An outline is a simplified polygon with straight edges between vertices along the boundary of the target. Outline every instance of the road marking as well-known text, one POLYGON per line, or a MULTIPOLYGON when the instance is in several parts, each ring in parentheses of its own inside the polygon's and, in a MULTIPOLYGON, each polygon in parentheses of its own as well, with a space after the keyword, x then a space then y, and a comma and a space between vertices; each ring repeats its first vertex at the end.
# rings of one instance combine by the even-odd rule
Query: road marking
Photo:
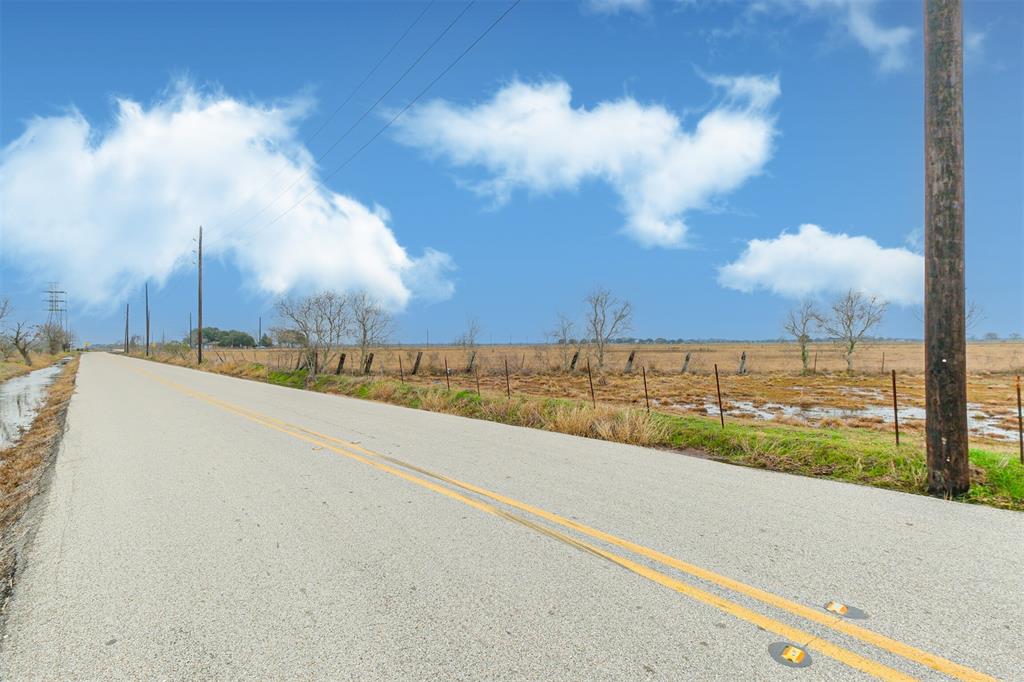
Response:
POLYGON ((436 473, 345 440, 324 434, 240 407, 143 370, 132 369, 181 392, 273 429, 369 465, 468 504, 478 509, 523 525, 578 548, 609 560, 657 583, 796 641, 807 639, 804 647, 814 649, 846 664, 884 679, 915 679, 900 672, 762 615, 630 560, 505 511, 358 454, 354 450, 373 458, 383 460, 504 504, 627 550, 631 552, 763 602, 854 637, 905 658, 961 680, 996 682, 995 678, 819 611, 639 545, 483 488, 436 473), (345 447, 340 448, 323 441, 332 441, 345 447))

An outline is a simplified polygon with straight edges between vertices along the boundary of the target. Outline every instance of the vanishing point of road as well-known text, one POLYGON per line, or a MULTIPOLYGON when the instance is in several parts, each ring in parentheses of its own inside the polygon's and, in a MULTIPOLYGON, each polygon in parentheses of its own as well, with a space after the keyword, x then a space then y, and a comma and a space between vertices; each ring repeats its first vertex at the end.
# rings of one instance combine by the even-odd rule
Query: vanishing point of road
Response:
POLYGON ((621 445, 262 384, 107 354, 84 355, 58 459, 28 518, 35 528, 6 613, 0 665, 3 679, 449 679, 608 680, 1024 679, 1024 514, 740 467, 675 453, 621 445), (789 643, 806 650, 808 667, 785 667, 768 653, 772 646, 789 643), (844 618, 823 609, 833 599, 852 608, 844 618))

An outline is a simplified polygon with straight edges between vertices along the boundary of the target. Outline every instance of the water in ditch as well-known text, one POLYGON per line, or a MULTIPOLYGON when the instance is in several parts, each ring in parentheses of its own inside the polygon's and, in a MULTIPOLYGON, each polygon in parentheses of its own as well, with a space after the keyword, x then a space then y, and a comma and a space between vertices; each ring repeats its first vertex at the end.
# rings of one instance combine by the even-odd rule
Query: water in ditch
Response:
POLYGON ((7 449, 17 443, 24 431, 28 429, 37 413, 45 401, 48 389, 61 371, 66 360, 58 364, 37 370, 8 380, 0 384, 0 451, 7 449))

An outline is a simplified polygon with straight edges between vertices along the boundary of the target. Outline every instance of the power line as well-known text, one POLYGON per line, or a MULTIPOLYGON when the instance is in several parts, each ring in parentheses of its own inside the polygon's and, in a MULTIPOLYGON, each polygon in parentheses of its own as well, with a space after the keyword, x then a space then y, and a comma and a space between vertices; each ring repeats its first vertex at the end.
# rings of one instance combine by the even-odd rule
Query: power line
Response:
POLYGON ((477 1, 471 0, 445 27, 435 38, 380 96, 337 138, 320 154, 315 158, 313 164, 308 168, 300 172, 298 176, 269 202, 237 227, 241 228, 246 226, 276 203, 301 181, 310 175, 316 164, 323 160, 326 156, 352 133, 406 77, 432 50, 467 12, 477 1))
MULTIPOLYGON (((303 144, 307 145, 322 132, 325 128, 376 72, 387 59, 404 40, 412 30, 421 20, 428 10, 434 5, 436 0, 431 0, 420 12, 356 86, 352 88, 343 100, 321 123, 314 132, 304 138, 303 144)), ((271 177, 252 193, 223 219, 223 223, 243 209, 248 202, 257 197, 263 190, 269 186, 287 169, 291 167, 291 163, 286 160, 271 177)), ((243 226, 253 219, 255 215, 241 225, 243 226)))
POLYGON ((334 176, 342 170, 383 133, 399 118, 407 111, 453 68, 506 17, 522 0, 516 0, 499 16, 471 43, 411 100, 400 110, 382 127, 342 163, 319 181, 313 188, 287 209, 271 221, 254 230, 251 234, 256 234, 273 225, 298 206, 320 188, 328 190, 324 182, 334 176))

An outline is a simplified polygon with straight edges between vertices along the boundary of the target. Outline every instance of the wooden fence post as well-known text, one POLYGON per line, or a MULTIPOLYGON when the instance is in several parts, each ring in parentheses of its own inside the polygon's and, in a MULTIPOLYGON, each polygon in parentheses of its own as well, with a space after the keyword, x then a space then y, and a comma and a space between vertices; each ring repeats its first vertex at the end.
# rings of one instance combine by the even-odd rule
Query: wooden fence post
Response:
POLYGON ((646 409, 649 414, 650 412, 650 404, 648 392, 648 388, 646 374, 646 367, 642 365, 643 378, 643 382, 644 388, 646 409))
POLYGON ((589 384, 593 407, 596 408, 596 400, 593 383, 592 376, 591 367, 589 357, 587 360, 587 368, 589 384))
POLYGON ((400 380, 403 384, 404 382, 404 369, 401 355, 400 353, 398 357, 400 372, 400 380))
POLYGON ((721 426, 724 430, 724 410, 722 406, 722 402, 718 370, 716 362, 714 365, 715 378, 716 382, 716 387, 720 417, 721 426))
POLYGON ((897 399, 896 376, 896 372, 894 368, 891 372, 892 380, 893 407, 896 445, 899 446, 900 442, 898 414, 897 399))
POLYGON ((510 382, 508 364, 507 356, 504 360, 505 375, 506 379, 507 398, 510 399, 511 395, 510 388, 510 382))
POLYGON ((635 350, 632 350, 629 355, 627 361, 624 371, 627 375, 632 372, 634 360, 636 352, 635 350))
POLYGON ((449 391, 451 390, 450 383, 450 374, 446 354, 444 357, 445 373, 447 389, 449 391))

